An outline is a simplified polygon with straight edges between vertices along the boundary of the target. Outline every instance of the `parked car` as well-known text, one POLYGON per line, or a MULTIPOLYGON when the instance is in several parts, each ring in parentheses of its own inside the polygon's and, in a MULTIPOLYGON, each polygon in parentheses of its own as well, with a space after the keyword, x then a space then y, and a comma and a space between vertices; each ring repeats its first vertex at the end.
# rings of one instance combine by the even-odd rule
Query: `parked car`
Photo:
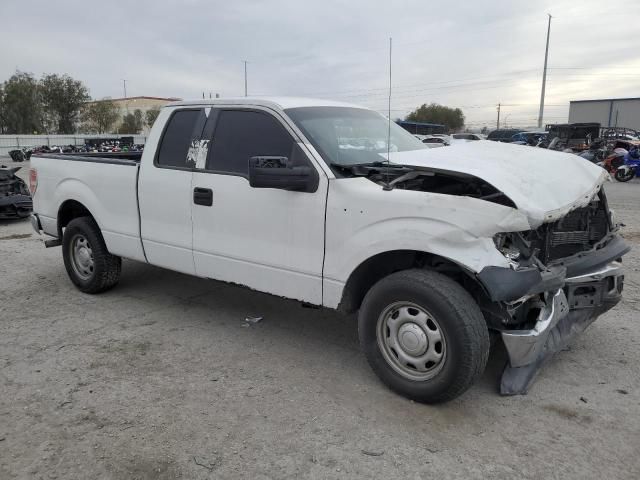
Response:
POLYGON ((463 133, 455 133, 451 135, 451 138, 455 140, 463 140, 472 141, 483 140, 487 138, 484 135, 475 133, 470 133, 467 132, 463 133))
POLYGON ((447 135, 439 135, 433 134, 435 135, 425 135, 421 142, 429 148, 433 148, 447 146, 451 145, 451 138, 447 135))
POLYGON ((523 130, 517 129, 498 129, 490 132, 487 138, 489 140, 508 143, 512 141, 512 137, 516 134, 523 132, 523 130))
POLYGON ((244 98, 175 103, 163 108, 152 128, 140 160, 38 154, 31 157, 30 186, 34 201, 33 227, 48 236, 47 246, 60 246, 68 276, 81 292, 97 294, 117 285, 124 257, 188 274, 243 285, 259 291, 357 315, 359 342, 373 370, 393 391, 422 402, 443 402, 460 395, 483 373, 490 349, 490 331, 503 340, 509 360, 500 385, 503 394, 525 393, 539 366, 621 299, 624 274, 620 258, 629 250, 610 214, 602 185, 609 176, 604 170, 574 155, 490 142, 469 142, 453 148, 426 149, 414 136, 370 109, 324 100, 244 98), (358 132, 358 148, 354 148, 352 133, 358 132))
POLYGON ((521 132, 513 135, 510 143, 515 143, 523 145, 538 146, 541 142, 545 141, 547 136, 545 132, 538 132, 535 131, 531 132, 521 132))

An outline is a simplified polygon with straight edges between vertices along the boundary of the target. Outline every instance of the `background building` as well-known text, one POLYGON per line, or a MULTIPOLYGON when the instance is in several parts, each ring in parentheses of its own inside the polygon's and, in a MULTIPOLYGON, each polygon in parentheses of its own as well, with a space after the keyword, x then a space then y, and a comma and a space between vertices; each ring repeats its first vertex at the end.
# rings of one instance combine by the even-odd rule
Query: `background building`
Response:
POLYGON ((620 127, 634 129, 640 131, 640 97, 634 98, 605 99, 591 100, 579 100, 570 102, 569 117, 569 123, 575 123, 598 122, 604 127, 620 127))

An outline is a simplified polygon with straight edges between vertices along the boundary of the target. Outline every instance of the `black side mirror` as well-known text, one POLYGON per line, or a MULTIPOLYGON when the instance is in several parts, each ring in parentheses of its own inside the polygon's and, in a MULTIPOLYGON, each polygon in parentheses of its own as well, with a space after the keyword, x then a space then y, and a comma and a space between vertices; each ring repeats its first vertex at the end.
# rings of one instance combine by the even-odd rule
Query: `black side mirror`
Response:
POLYGON ((249 182, 251 187, 256 188, 271 188, 305 192, 316 192, 319 180, 317 171, 313 168, 309 166, 293 166, 288 157, 270 156, 254 156, 249 159, 249 182))

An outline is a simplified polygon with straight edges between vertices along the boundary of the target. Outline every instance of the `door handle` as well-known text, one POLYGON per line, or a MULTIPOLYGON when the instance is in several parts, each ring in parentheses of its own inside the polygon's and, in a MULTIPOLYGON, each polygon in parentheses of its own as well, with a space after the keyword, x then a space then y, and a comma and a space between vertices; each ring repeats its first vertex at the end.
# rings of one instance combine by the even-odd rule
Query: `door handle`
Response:
POLYGON ((195 187, 193 191, 193 200, 194 204, 205 206, 212 206, 213 202, 213 194, 211 189, 195 187))

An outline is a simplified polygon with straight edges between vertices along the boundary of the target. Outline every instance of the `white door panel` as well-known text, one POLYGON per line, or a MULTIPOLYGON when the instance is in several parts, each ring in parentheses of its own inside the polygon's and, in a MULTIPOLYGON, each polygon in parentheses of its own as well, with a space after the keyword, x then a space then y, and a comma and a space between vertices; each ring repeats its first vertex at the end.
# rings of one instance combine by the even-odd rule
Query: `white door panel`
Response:
POLYGON ((199 172, 194 172, 193 177, 193 186, 213 190, 213 206, 193 205, 193 243, 196 274, 202 276, 245 285, 257 290, 318 304, 322 304, 322 268, 324 248, 324 215, 327 181, 322 174, 317 191, 313 193, 251 188, 246 178, 239 176, 199 172))
POLYGON ((163 133, 154 128, 147 144, 158 145, 158 152, 152 147, 144 152, 145 157, 140 169, 139 198, 141 225, 141 235, 146 257, 149 263, 189 274, 195 274, 192 246, 193 242, 191 213, 193 193, 190 148, 194 142, 198 142, 207 117, 205 110, 199 107, 186 107, 188 108, 164 109, 157 121, 166 123, 163 133))
POLYGON ((140 182, 139 197, 142 239, 147 259, 149 263, 185 273, 194 274, 192 250, 192 228, 191 215, 192 193, 192 172, 179 170, 158 168, 153 167, 144 172, 144 181, 140 182))

